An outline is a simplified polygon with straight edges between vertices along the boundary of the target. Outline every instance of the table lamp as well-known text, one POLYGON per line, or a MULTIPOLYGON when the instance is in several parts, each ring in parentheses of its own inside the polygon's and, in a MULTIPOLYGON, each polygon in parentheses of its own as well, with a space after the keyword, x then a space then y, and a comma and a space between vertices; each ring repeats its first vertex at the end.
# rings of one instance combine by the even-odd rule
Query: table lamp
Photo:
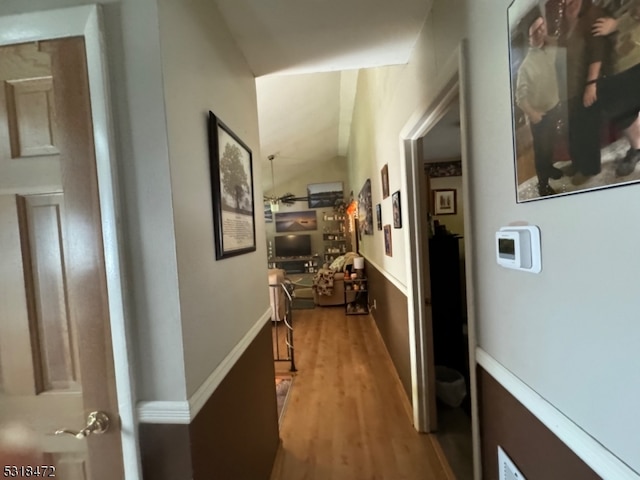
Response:
POLYGON ((358 278, 363 278, 364 262, 364 257, 355 257, 353 260, 353 267, 355 271, 357 274, 358 278))

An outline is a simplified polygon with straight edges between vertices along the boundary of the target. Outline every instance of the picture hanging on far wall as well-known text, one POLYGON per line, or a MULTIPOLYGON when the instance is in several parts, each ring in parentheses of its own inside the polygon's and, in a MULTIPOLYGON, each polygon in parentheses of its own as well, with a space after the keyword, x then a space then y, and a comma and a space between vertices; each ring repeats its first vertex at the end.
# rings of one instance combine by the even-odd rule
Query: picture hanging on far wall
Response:
POLYGON ((221 259, 246 253, 256 251, 252 159, 252 151, 227 126, 211 112, 209 112, 208 123, 210 167, 216 259, 221 259))
POLYGON ((361 234, 368 235, 373 235, 373 213, 371 193, 371 183, 370 179, 367 179, 360 192, 358 198, 358 210, 359 226, 361 234))
POLYGON ((308 208, 321 208, 334 207, 337 201, 344 199, 343 182, 329 182, 325 183, 311 184, 307 185, 308 203, 308 208))
POLYGON ((270 203, 264 203, 264 213, 265 223, 272 223, 273 221, 273 212, 272 212, 270 203))
POLYGON ((640 168, 636 168, 640 155, 640 150, 630 147, 640 145, 640 64, 636 61, 640 54, 640 44, 629 39, 638 38, 637 21, 631 20, 639 13, 636 0, 622 0, 611 2, 581 2, 514 0, 508 8, 512 118, 516 192, 519 203, 640 182, 640 168), (611 36, 606 23, 594 23, 595 18, 614 17, 619 28, 616 36, 611 36), (584 59, 609 57, 612 68, 605 72, 601 62, 591 62, 584 59), (555 39, 565 39, 569 42, 567 47, 556 50, 555 39), (540 62, 541 51, 556 57, 547 62, 540 62))
POLYGON ((401 210, 400 191, 396 191, 392 196, 392 200, 393 218, 394 228, 401 228, 402 226, 401 210))
POLYGON ((392 257, 392 235, 391 226, 389 225, 385 225, 384 228, 384 238, 385 254, 388 256, 392 257))
POLYGON ((388 168, 388 164, 385 164, 381 171, 382 193, 383 200, 389 196, 389 183, 388 168))
POLYGON ((275 222, 276 232, 295 232, 317 230, 317 213, 314 209, 308 211, 286 212, 280 212, 275 214, 275 222))
POLYGON ((439 190, 433 190, 433 195, 434 215, 445 215, 456 214, 456 189, 443 189, 439 190))
POLYGON ((377 226, 377 230, 382 230, 382 226, 381 209, 381 204, 376 204, 376 214, 377 226))

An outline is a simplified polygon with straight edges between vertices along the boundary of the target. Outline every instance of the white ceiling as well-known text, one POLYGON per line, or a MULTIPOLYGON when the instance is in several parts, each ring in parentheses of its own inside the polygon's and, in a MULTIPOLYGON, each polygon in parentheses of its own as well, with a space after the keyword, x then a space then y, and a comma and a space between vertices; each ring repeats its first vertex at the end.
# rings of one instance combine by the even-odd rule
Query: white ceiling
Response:
MULTIPOLYGON (((313 162, 346 155, 355 95, 358 69, 407 63, 425 19, 431 7, 431 0, 215 0, 235 40, 257 78, 258 109, 264 184, 265 190, 272 187, 267 156, 275 155, 276 184, 281 184, 313 162)), ((301 196, 305 192, 293 192, 301 196)))

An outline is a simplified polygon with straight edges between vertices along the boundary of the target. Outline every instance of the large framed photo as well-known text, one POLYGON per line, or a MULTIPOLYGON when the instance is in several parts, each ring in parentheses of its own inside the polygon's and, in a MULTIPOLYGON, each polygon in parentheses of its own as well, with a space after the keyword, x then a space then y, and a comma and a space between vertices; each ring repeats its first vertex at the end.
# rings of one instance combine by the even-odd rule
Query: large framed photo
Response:
POLYGON ((248 146, 243 142, 218 118, 209 111, 208 129, 209 133, 210 172, 211 177, 216 259, 222 259, 250 252, 256 250, 255 232, 254 193, 252 163, 252 153, 248 146))
POLYGON ((577 0, 573 1, 513 0, 508 9, 510 67, 516 195, 518 203, 636 183, 640 180, 640 168, 636 168, 640 155, 640 68, 640 24, 637 20, 640 9, 636 0, 600 1, 577 0), (605 21, 606 17, 617 19, 615 36, 610 30, 612 24, 605 21))

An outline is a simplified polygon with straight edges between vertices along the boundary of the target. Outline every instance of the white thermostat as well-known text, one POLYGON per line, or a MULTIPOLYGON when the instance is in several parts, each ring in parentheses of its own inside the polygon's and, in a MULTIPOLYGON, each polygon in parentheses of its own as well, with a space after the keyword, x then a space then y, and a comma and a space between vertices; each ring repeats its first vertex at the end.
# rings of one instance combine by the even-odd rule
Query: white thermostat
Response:
POLYGON ((504 267, 538 273, 541 271, 541 255, 540 232, 538 226, 509 226, 500 228, 496 235, 496 256, 498 264, 504 267))

